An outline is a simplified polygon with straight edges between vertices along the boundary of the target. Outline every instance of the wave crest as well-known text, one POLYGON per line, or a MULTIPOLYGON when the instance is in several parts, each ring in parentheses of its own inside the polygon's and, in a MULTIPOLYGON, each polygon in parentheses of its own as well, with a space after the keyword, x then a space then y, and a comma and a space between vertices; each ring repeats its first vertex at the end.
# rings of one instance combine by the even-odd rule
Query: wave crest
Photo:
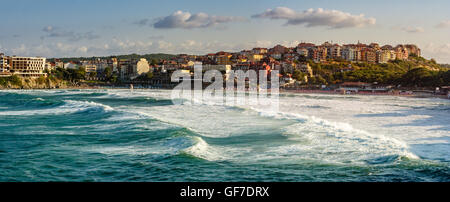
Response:
POLYGON ((22 110, 0 111, 0 115, 7 116, 21 116, 42 115, 55 115, 72 113, 89 112, 107 112, 115 110, 110 106, 90 101, 82 101, 68 100, 64 100, 63 104, 53 108, 33 110, 22 110))
POLYGON ((188 148, 183 150, 182 152, 196 157, 210 161, 219 161, 227 159, 224 155, 224 154, 220 152, 220 149, 211 146, 205 141, 200 137, 195 136, 193 139, 195 143, 194 145, 188 148))

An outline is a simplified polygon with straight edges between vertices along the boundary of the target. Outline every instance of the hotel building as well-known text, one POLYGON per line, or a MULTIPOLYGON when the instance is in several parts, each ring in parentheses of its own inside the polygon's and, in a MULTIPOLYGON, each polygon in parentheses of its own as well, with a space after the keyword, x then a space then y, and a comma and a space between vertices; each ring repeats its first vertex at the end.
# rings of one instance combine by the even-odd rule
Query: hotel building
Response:
POLYGON ((46 73, 43 72, 46 66, 46 58, 38 57, 30 57, 10 56, 6 56, 2 53, 0 56, 0 72, 8 72, 24 77, 33 77, 46 76, 46 73))

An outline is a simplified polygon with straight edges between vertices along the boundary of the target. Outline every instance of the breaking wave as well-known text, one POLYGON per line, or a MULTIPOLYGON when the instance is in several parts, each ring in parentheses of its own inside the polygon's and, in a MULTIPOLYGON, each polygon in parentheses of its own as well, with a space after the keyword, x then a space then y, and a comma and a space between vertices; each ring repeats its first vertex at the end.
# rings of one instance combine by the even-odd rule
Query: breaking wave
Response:
POLYGON ((378 134, 374 134, 355 128, 350 124, 346 123, 332 122, 316 117, 290 113, 278 112, 269 112, 253 109, 258 112, 260 116, 269 117, 276 119, 285 119, 296 120, 299 122, 284 128, 284 134, 289 138, 293 140, 298 140, 302 144, 282 146, 281 150, 285 149, 301 153, 314 153, 313 157, 319 154, 323 154, 322 159, 336 162, 336 160, 343 162, 363 162, 369 159, 373 159, 382 158, 386 156, 400 156, 412 159, 420 159, 417 155, 409 151, 409 146, 404 142, 393 138, 378 134))
POLYGON ((225 154, 221 152, 219 148, 213 147, 211 146, 205 141, 200 137, 195 136, 194 138, 193 136, 194 143, 195 141, 194 145, 188 148, 183 150, 182 153, 184 153, 203 159, 210 161, 219 161, 228 159, 225 155, 225 154))
POLYGON ((90 101, 82 101, 68 100, 64 100, 61 105, 57 105, 56 107, 52 108, 41 109, 33 110, 16 110, 4 111, 0 111, 0 116, 21 116, 42 115, 50 115, 48 114, 54 115, 71 113, 90 112, 107 112, 115 110, 110 106, 90 101))

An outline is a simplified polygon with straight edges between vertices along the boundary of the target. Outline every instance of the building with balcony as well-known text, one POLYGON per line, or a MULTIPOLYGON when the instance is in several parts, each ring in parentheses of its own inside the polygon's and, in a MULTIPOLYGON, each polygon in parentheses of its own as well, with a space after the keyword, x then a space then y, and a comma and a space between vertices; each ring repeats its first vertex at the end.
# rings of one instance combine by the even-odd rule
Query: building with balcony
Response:
POLYGON ((46 65, 46 58, 38 57, 31 57, 9 56, 5 56, 4 54, 0 54, 0 72, 10 72, 11 74, 15 74, 24 77, 34 77, 47 76, 44 72, 46 65))

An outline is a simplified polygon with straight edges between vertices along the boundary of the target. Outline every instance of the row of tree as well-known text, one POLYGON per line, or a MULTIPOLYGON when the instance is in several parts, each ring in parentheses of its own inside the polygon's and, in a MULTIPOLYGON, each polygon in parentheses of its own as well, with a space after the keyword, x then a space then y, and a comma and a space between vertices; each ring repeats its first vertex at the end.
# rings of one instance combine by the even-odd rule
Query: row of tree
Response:
MULTIPOLYGON (((324 65, 322 64, 310 62, 312 68, 315 75, 315 77, 307 79, 309 84, 325 84, 325 85, 351 81, 352 82, 358 82, 356 81, 371 83, 376 82, 381 84, 398 85, 412 87, 427 87, 446 86, 450 85, 450 73, 449 69, 439 66, 434 60, 427 60, 421 57, 407 61, 397 60, 384 64, 353 63, 345 62, 339 62, 324 65), (347 71, 350 65, 352 66, 352 71, 347 71)), ((300 72, 294 72, 293 77, 298 80, 305 76, 300 72)))
POLYGON ((144 54, 142 55, 138 54, 118 55, 114 56, 94 57, 81 57, 61 58, 50 58, 49 61, 54 61, 58 60, 64 62, 64 63, 72 61, 94 61, 98 59, 109 59, 116 58, 120 60, 121 59, 137 59, 144 58, 148 60, 149 62, 153 61, 158 62, 162 60, 168 60, 172 59, 176 57, 176 55, 159 53, 154 53, 156 54, 144 54))

